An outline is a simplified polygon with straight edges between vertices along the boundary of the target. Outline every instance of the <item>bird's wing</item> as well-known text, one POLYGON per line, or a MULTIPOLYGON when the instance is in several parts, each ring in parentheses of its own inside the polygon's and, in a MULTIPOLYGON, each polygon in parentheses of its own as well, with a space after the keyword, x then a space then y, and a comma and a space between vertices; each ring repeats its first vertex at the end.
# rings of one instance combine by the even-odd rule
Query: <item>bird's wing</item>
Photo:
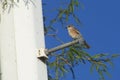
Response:
POLYGON ((76 32, 77 34, 81 34, 80 33, 74 26, 73 31, 76 32))

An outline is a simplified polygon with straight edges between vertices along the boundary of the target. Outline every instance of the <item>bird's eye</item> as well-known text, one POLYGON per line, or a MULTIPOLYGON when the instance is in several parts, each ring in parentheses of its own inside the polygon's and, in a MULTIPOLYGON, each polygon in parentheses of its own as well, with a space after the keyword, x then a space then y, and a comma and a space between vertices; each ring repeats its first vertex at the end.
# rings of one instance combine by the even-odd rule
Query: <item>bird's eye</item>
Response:
POLYGON ((70 25, 67 26, 70 27, 70 25))

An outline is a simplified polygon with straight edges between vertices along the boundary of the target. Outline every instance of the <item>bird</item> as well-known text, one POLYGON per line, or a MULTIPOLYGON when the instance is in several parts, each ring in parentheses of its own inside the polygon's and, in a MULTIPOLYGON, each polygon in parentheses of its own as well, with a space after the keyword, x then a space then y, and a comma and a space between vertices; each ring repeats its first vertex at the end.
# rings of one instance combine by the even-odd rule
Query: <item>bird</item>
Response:
POLYGON ((68 25, 67 27, 68 33, 73 39, 79 39, 79 43, 84 46, 85 46, 85 48, 89 49, 90 47, 86 42, 79 31, 72 25, 68 25))

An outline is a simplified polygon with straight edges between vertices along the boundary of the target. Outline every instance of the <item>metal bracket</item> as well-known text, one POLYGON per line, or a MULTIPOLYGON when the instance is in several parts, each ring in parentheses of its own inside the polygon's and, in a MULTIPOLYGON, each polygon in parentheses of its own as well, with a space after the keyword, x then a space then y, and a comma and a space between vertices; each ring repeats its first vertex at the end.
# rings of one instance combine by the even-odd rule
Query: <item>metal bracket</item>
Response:
POLYGON ((38 50, 37 56, 38 58, 43 59, 48 59, 48 56, 46 55, 47 53, 47 49, 41 48, 38 50))

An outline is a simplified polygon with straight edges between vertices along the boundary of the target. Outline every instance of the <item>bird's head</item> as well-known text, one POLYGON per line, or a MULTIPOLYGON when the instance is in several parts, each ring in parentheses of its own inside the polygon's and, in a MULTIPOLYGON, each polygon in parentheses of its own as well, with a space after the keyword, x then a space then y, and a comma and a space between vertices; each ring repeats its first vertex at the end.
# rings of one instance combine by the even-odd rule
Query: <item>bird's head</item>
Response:
POLYGON ((71 29, 75 27, 73 25, 69 25, 68 24, 67 29, 71 29))

